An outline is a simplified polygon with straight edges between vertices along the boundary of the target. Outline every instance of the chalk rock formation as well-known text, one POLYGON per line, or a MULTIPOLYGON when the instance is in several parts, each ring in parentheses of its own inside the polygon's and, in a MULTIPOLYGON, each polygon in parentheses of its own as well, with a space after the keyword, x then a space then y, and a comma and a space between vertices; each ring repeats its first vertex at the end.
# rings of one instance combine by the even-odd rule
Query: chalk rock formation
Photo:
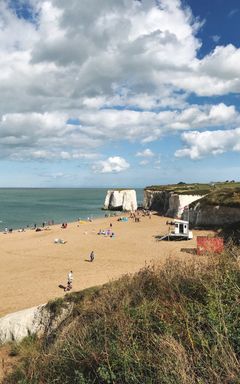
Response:
POLYGON ((63 320, 65 320, 69 315, 72 309, 72 304, 67 304, 62 307, 59 314, 55 315, 47 305, 42 305, 35 307, 12 313, 0 318, 0 344, 2 344, 11 341, 15 341, 19 342, 25 337, 31 335, 36 334, 40 336, 44 334, 49 335, 55 330, 56 330, 63 320))
POLYGON ((209 205, 201 204, 201 201, 198 202, 190 206, 189 216, 190 222, 193 227, 218 227, 235 223, 240 222, 240 208, 235 207, 231 207, 220 205, 209 205))
POLYGON ((186 207, 193 202, 202 198, 202 195, 182 195, 172 192, 167 191, 163 191, 145 190, 144 195, 143 208, 148 209, 155 210, 161 213, 162 215, 170 217, 181 217, 183 213, 185 207, 186 207))
POLYGON ((136 191, 134 190, 109 190, 107 193, 105 200, 103 209, 110 210, 115 210, 132 211, 136 210, 138 206, 137 207, 137 202, 136 191))
POLYGON ((182 217, 182 215, 186 207, 188 208, 188 207, 191 203, 204 197, 205 196, 199 195, 181 195, 174 193, 172 193, 169 198, 169 207, 167 213, 166 211, 166 216, 171 217, 182 217))
POLYGON ((158 211, 160 214, 165 215, 169 208, 169 204, 170 192, 166 191, 160 191, 150 190, 145 189, 144 192, 143 208, 146 209, 150 209, 156 211, 158 211))

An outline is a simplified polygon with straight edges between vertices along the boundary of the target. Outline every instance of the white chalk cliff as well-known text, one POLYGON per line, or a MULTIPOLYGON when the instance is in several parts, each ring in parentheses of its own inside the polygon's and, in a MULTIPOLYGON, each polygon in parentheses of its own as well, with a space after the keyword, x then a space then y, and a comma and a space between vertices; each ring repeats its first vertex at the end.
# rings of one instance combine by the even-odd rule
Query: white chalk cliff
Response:
POLYGON ((182 217, 182 215, 186 207, 188 208, 188 207, 191 203, 200 199, 203 198, 203 195, 181 195, 174 193, 170 195, 169 200, 169 207, 167 213, 166 211, 166 216, 173 217, 182 217))
POLYGON ((228 225, 240 222, 240 208, 236 207, 232 207, 217 205, 208 205, 204 204, 200 201, 190 206, 189 216, 190 222, 194 227, 220 227, 218 226, 228 225))
POLYGON ((178 194, 174 192, 161 190, 157 191, 151 190, 144 190, 144 196, 143 207, 146 209, 150 209, 154 210, 159 211, 162 215, 170 217, 181 217, 183 213, 185 207, 189 206, 191 203, 204 197, 203 195, 184 195, 178 194))
POLYGON ((136 191, 134 190, 108 190, 107 193, 105 200, 103 209, 110 210, 115 210, 132 211, 136 210, 138 206, 137 203, 136 191))
POLYGON ((47 305, 42 305, 35 307, 12 313, 0 318, 0 345, 10 341, 20 342, 24 337, 35 334, 39 336, 46 334, 48 335, 55 330, 56 330, 61 323, 63 321, 68 317, 72 309, 72 304, 67 304, 62 307, 60 312, 56 316, 47 305))

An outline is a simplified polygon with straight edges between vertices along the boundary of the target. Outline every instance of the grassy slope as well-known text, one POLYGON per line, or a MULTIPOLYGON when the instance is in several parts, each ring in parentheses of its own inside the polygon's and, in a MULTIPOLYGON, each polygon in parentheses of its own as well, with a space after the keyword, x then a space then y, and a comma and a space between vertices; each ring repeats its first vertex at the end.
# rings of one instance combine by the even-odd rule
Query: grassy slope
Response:
MULTIPOLYGON (((151 267, 147 267, 132 277, 126 276, 116 282, 110 283, 100 288, 95 288, 66 296, 66 300, 74 301, 75 305, 73 315, 59 332, 54 339, 46 340, 27 339, 16 349, 23 361, 10 377, 5 379, 4 384, 53 383, 106 384, 110 383, 145 384, 239 384, 240 372, 239 360, 240 354, 240 308, 239 304, 240 274, 239 265, 233 257, 232 251, 228 253, 220 258, 209 258, 207 265, 196 261, 191 265, 173 262, 168 262, 163 270, 156 270, 151 267)), ((60 300, 49 304, 53 311, 58 312, 64 302, 60 300)))

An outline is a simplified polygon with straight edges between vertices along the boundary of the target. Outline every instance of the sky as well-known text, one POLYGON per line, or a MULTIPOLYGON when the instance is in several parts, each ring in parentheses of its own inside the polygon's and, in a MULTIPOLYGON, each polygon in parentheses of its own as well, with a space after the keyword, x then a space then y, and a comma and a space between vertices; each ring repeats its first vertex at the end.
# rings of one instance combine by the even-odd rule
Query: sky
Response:
POLYGON ((45 0, 0 0, 0 187, 143 187, 150 185, 184 182, 202 182, 239 180, 240 166, 240 0, 45 0))

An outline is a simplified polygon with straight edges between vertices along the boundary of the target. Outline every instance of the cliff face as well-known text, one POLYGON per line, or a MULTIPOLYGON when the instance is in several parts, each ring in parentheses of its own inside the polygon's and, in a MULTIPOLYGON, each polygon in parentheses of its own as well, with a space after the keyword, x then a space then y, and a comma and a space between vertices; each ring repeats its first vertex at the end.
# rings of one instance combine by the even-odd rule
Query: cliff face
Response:
POLYGON ((240 208, 234 207, 230 207, 218 205, 215 206, 211 205, 203 205, 200 201, 192 207, 190 207, 189 216, 190 222, 192 226, 197 227, 218 227, 226 225, 233 224, 240 221, 240 208))
POLYGON ((149 209, 158 211, 162 215, 170 217, 181 217, 185 207, 193 202, 202 198, 202 195, 181 195, 173 192, 165 191, 160 191, 144 190, 144 200, 143 205, 145 209, 149 209))
POLYGON ((168 191, 162 191, 144 190, 144 198, 143 207, 146 209, 150 209, 158 211, 162 215, 175 218, 177 217, 181 217, 185 220, 189 220, 192 227, 218 227, 235 223, 240 221, 240 208, 220 205, 211 205, 204 203, 204 200, 200 201, 205 197, 202 195, 183 195, 168 191), (187 208, 184 212, 184 207, 190 206, 189 213, 187 208))
POLYGON ((166 191, 162 191, 144 190, 144 194, 143 207, 145 209, 149 209, 157 211, 163 215, 165 215, 169 208, 169 200, 171 193, 166 191))
POLYGON ((8 342, 13 341, 19 342, 25 337, 35 334, 39 336, 46 335, 50 335, 53 331, 57 329, 62 322, 69 316, 72 310, 72 305, 71 303, 63 307, 62 306, 60 313, 56 314, 55 315, 47 305, 42 305, 13 313, 0 318, 0 345, 8 342))
POLYGON ((132 211, 136 210, 138 206, 137 207, 137 202, 136 191, 134 190, 123 190, 119 191, 115 190, 109 190, 107 193, 105 200, 103 209, 110 210, 115 210, 132 211))

